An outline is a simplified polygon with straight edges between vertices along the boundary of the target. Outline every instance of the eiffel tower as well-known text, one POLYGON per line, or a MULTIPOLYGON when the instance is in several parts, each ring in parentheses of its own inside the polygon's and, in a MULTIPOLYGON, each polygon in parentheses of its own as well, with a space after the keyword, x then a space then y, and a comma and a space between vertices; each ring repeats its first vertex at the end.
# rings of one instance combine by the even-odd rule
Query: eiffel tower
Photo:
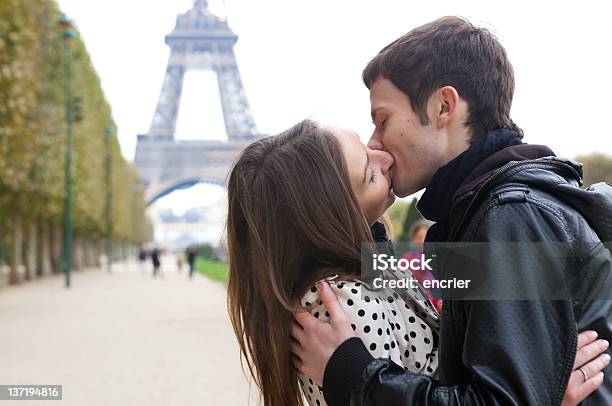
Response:
POLYGON ((227 21, 210 13, 207 0, 195 0, 192 8, 185 13, 178 16, 174 30, 164 38, 171 50, 162 87, 149 132, 138 137, 134 163, 140 174, 145 190, 145 198, 148 204, 175 190, 189 187, 197 183, 204 182, 225 186, 227 174, 240 151, 250 142, 261 136, 258 132, 248 104, 233 49, 238 37, 229 27, 227 21), (224 121, 228 138, 227 142, 217 141, 175 140, 176 122, 185 72, 190 69, 212 70, 217 76, 224 121))

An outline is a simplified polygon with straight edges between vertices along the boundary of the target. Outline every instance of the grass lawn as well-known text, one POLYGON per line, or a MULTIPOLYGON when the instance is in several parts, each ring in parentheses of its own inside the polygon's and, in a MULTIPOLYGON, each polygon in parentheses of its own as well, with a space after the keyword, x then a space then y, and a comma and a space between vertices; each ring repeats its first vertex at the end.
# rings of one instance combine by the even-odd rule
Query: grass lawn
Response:
POLYGON ((197 258, 196 263, 196 271, 214 280, 224 282, 224 284, 227 280, 228 267, 227 263, 223 262, 210 260, 201 258, 197 258))

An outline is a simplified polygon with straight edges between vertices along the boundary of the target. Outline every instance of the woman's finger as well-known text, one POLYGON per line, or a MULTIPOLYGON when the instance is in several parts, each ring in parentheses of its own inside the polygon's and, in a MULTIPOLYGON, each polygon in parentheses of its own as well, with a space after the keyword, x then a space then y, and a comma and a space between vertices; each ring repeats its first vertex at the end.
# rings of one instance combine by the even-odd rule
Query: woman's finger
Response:
POLYGON ((303 342, 304 336, 304 332, 301 326, 295 321, 294 320, 291 324, 290 328, 290 332, 293 339, 300 343, 303 342))
POLYGON ((329 314, 330 322, 332 324, 336 321, 340 320, 344 320, 346 316, 339 302, 337 297, 327 282, 317 282, 317 288, 319 297, 323 303, 329 314))
POLYGON ((295 322, 303 329, 307 329, 311 327, 318 320, 307 311, 295 311, 293 314, 295 322))
POLYGON ((607 340, 599 339, 589 344, 585 345, 577 351, 574 366, 574 370, 586 364, 591 360, 595 359, 609 347, 609 343, 607 340))
POLYGON ((302 373, 302 369, 303 363, 301 359, 295 355, 293 354, 291 354, 292 363, 294 367, 298 372, 302 373))
POLYGON ((587 330, 589 331, 585 331, 581 332, 578 336, 577 345, 577 350, 579 350, 586 345, 591 343, 595 341, 596 338, 597 340, 598 334, 596 331, 592 330, 587 330))
MULTIPOLYGON (((610 362, 610 355, 606 354, 603 354, 579 368, 578 371, 583 370, 586 374, 587 380, 596 375, 606 367, 610 362)), ((581 371, 583 378, 585 378, 581 371)))
POLYGON ((292 353, 293 354, 301 359, 304 358, 304 350, 301 346, 297 341, 292 339, 290 345, 290 349, 292 353))
POLYGON ((578 369, 571 374, 570 381, 561 406, 574 406, 579 404, 597 389, 603 382, 604 376, 603 372, 600 372, 593 377, 589 378, 585 383, 583 374, 578 369))

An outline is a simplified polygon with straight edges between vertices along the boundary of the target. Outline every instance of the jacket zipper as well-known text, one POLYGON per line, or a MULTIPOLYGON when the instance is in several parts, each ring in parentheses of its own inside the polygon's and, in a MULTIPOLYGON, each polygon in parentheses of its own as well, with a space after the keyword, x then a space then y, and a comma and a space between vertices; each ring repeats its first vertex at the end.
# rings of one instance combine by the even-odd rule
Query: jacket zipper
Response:
POLYGON ((471 208, 484 189, 495 179, 508 170, 521 166, 541 167, 560 168, 568 170, 579 179, 582 179, 578 172, 574 168, 567 164, 556 161, 551 161, 545 162, 538 160, 527 160, 525 161, 513 161, 506 164, 492 173, 478 189, 475 193, 465 210, 460 220, 454 228, 450 236, 449 241, 454 241, 454 240, 462 226, 471 208))

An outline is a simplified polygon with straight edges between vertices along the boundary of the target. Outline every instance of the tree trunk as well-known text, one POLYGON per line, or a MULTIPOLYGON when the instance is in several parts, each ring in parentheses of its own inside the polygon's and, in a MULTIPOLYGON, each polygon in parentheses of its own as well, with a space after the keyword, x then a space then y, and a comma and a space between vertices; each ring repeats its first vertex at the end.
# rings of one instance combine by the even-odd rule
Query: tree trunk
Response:
POLYGON ((53 273, 61 273, 63 270, 62 265, 61 258, 63 254, 62 250, 63 248, 63 238, 61 226, 55 224, 51 226, 50 238, 51 244, 51 249, 52 267, 53 273))
POLYGON ((104 251, 104 239, 100 239, 96 241, 95 250, 95 258, 94 256, 95 262, 95 266, 97 267, 102 267, 101 256, 104 251))
POLYGON ((51 242, 50 223, 41 220, 40 225, 41 232, 40 245, 40 252, 41 274, 42 276, 50 274, 52 271, 51 246, 51 242))
POLYGON ((35 220, 30 217, 27 221, 27 234, 26 257, 26 266, 25 279, 29 280, 33 279, 36 273, 36 258, 37 248, 38 230, 37 225, 35 220))
POLYGON ((11 265, 9 277, 9 284, 17 284, 21 282, 20 268, 22 264, 22 245, 23 241, 22 234, 23 234, 21 218, 20 214, 14 212, 12 223, 11 259, 11 265))
POLYGON ((78 271, 82 269, 82 240, 80 237, 76 236, 73 241, 73 250, 72 254, 73 258, 73 269, 74 271, 78 271))

